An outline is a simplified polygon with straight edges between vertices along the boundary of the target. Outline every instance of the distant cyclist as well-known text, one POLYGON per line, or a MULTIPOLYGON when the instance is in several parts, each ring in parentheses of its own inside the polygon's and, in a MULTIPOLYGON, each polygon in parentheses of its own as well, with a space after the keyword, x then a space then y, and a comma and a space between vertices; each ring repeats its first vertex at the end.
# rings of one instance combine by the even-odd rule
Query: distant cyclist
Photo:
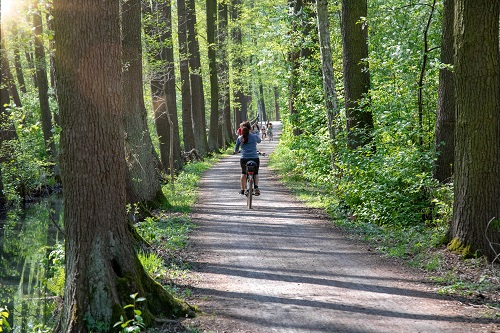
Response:
POLYGON ((259 134, 251 133, 251 124, 247 121, 245 121, 240 124, 240 128, 242 129, 242 134, 237 139, 235 148, 233 153, 237 153, 241 146, 241 155, 240 164, 242 172, 240 179, 241 187, 240 194, 244 194, 244 191, 246 183, 246 163, 251 160, 255 161, 257 165, 254 175, 254 181, 255 195, 260 195, 260 191, 258 187, 258 173, 260 162, 259 155, 257 149, 257 143, 260 143, 261 141, 259 134))

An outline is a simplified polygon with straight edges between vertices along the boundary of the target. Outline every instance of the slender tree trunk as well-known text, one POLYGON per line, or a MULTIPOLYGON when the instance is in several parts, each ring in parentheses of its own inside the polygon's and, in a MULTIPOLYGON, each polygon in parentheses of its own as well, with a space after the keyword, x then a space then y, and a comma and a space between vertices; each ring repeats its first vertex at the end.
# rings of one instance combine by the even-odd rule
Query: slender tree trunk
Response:
POLYGON ((189 68, 189 60, 187 34, 187 23, 186 0, 177 0, 178 24, 178 40, 179 48, 181 89, 182 103, 182 120, 183 136, 184 150, 189 151, 195 148, 195 142, 193 128, 193 123, 191 111, 192 106, 191 99, 191 94, 189 68))
MULTIPOLYGON (((2 55, 6 58, 4 60, 6 63, 6 67, 2 69, 2 74, 8 93, 12 99, 12 100, 17 107, 22 107, 21 101, 13 75, 12 76, 10 65, 6 54, 2 55)), ((3 51, 6 52, 6 50, 3 51)))
POLYGON ((28 66, 29 69, 32 74, 32 78, 33 84, 36 88, 38 79, 37 78, 35 66, 34 57, 32 53, 27 51, 25 51, 25 55, 28 66))
POLYGON ((371 140, 371 134, 373 127, 372 113, 369 109, 369 99, 370 77, 367 61, 363 60, 368 58, 368 27, 366 26, 367 8, 367 0, 342 0, 342 32, 343 54, 343 65, 345 104, 347 123, 347 130, 348 148, 353 149, 368 144, 371 140))
POLYGON ((208 147, 206 131, 205 103, 204 98, 204 93, 201 69, 199 45, 195 28, 196 24, 195 1, 193 0, 189 0, 187 7, 187 20, 189 51, 190 56, 189 60, 192 103, 192 117, 196 148, 201 156, 205 156, 208 151, 208 147))
POLYGON ((15 42, 14 45, 14 64, 19 88, 22 93, 26 93, 27 92, 25 83, 23 69, 22 71, 21 54, 19 48, 19 34, 17 26, 17 23, 13 22, 11 31, 14 37, 15 42))
MULTIPOLYGON (((167 127, 166 135, 167 134, 174 139, 170 144, 174 155, 173 159, 175 169, 181 169, 183 162, 181 155, 181 149, 179 128, 177 108, 175 65, 173 42, 172 23, 172 0, 167 0, 162 8, 166 26, 165 32, 166 34, 166 74, 167 74, 165 87, 166 105, 167 114, 161 115, 161 124, 157 124, 157 126, 167 127), (172 134, 169 133, 173 130, 172 134)), ((170 161, 169 163, 169 170, 170 168, 170 161)))
MULTIPOLYGON (((64 205, 66 282, 60 320, 54 332, 84 332, 110 330, 123 312, 122 306, 131 302, 129 294, 136 292, 146 298, 142 316, 149 324, 154 314, 167 316, 172 314, 177 303, 164 289, 146 274, 134 251, 132 237, 127 228, 125 206, 126 202, 125 189, 126 167, 124 151, 124 135, 121 75, 122 69, 119 2, 111 0, 54 0, 54 10, 56 53, 55 58, 56 78, 63 131, 61 137, 61 162, 64 191, 64 205), (100 323, 98 327, 91 323, 100 323)), ((188 312, 186 306, 178 314, 188 312)))
POLYGON ((267 122, 267 116, 265 107, 264 92, 262 81, 260 81, 259 84, 259 102, 260 108, 262 112, 262 117, 261 121, 267 122))
MULTIPOLYGON (((437 109, 435 136, 435 147, 437 154, 437 158, 434 164, 433 177, 443 183, 447 183, 452 181, 454 157, 455 106, 454 83, 453 72, 449 67, 439 69, 439 76, 438 103, 437 109)), ((454 11, 454 0, 444 0, 444 7, 442 25, 441 52, 441 63, 448 65, 453 65, 453 33, 454 11)))
POLYGON ((243 64, 243 60, 240 51, 242 47, 242 31, 239 23, 241 14, 241 0, 231 0, 230 18, 232 22, 232 28, 231 33, 235 56, 234 56, 232 66, 233 84, 234 88, 233 92, 234 98, 234 123, 233 138, 236 138, 236 129, 238 129, 242 121, 247 119, 247 115, 243 113, 245 98, 242 90, 243 86, 241 75, 243 64))
MULTIPOLYGON (((338 124, 339 122, 339 113, 336 90, 335 89, 335 80, 333 68, 333 62, 331 48, 328 8, 328 0, 316 0, 317 10, 317 18, 318 32, 320 47, 322 70, 323 84, 327 122, 328 130, 331 142, 335 142, 337 135, 340 131, 338 124)), ((335 159, 332 152, 332 166, 334 165, 335 159)))
POLYGON ((219 91, 219 103, 222 114, 222 123, 223 143, 229 144, 232 138, 233 127, 231 123, 231 109, 230 100, 229 71, 228 48, 228 7, 227 2, 220 2, 218 6, 218 48, 219 52, 218 57, 219 91))
POLYGON ((160 156, 162 165, 166 172, 169 169, 170 139, 170 126, 167 115, 168 112, 172 116, 174 134, 173 135, 174 140, 173 144, 174 158, 176 168, 180 168, 181 164, 180 140, 178 127, 175 86, 175 76, 173 62, 173 46, 171 23, 171 0, 163 0, 161 1, 152 2, 153 8, 150 7, 150 1, 143 2, 144 6, 144 13, 149 15, 144 19, 144 26, 145 32, 148 37, 147 50, 150 66, 152 73, 150 82, 155 123, 156 130, 160 141, 160 156))
POLYGON ((276 86, 273 87, 274 95, 274 106, 275 116, 275 120, 280 121, 280 117, 279 102, 279 94, 278 87, 276 86))
MULTIPOLYGON (((46 58, 43 40, 43 34, 42 17, 39 9, 38 8, 38 1, 34 2, 35 7, 32 18, 33 18, 33 29, 35 40, 35 60, 38 94, 40 106, 42 129, 47 150, 49 150, 53 162, 57 162, 58 159, 56 147, 52 137, 52 117, 49 103, 48 88, 47 67, 46 58)), ((58 168, 53 169, 57 178, 58 176, 58 168)))
POLYGON ((216 51, 215 36, 216 32, 217 10, 217 0, 206 0, 207 24, 208 59, 209 63, 210 89, 210 123, 208 139, 208 147, 210 151, 215 151, 219 149, 218 141, 219 125, 219 105, 218 100, 219 96, 218 77, 217 70, 216 51))
POLYGON ((290 115, 290 121, 293 128, 293 134, 297 137, 300 133, 300 127, 298 117, 298 111, 295 105, 296 91, 298 84, 298 72, 300 65, 299 59, 300 53, 300 49, 299 42, 295 36, 297 31, 300 31, 300 25, 298 21, 298 17, 302 11, 303 7, 302 0, 289 0, 289 5, 292 9, 293 16, 292 19, 292 27, 291 31, 292 39, 292 48, 289 55, 290 67, 291 69, 289 83, 288 107, 290 115))
MULTIPOLYGON (((8 88, 8 82, 9 78, 6 74, 9 68, 9 64, 6 52, 4 41, 3 30, 0 23, 0 76, 1 74, 0 81, 0 163, 10 159, 11 159, 10 153, 8 148, 7 141, 14 139, 16 137, 14 128, 9 120, 9 115, 5 106, 10 104, 10 98, 8 88)), ((1 163, 0 166, 0 210, 4 210, 6 205, 6 198, 3 189, 3 181, 1 175, 1 163)))
POLYGON ((419 144, 422 149, 424 144, 423 139, 423 135, 424 127, 423 129, 424 105, 423 95, 424 91, 424 85, 425 75, 427 70, 428 58, 428 53, 430 52, 429 45, 429 31, 432 21, 434 13, 436 6, 436 0, 433 0, 432 4, 430 7, 430 11, 426 26, 424 30, 424 34, 423 38, 424 46, 422 62, 418 83, 418 99, 417 103, 418 107, 418 115, 419 137, 419 144))
POLYGON ((484 254, 493 260, 500 252, 500 233, 498 228, 500 216, 500 72, 499 45, 499 23, 500 1, 482 0, 471 1, 465 0, 455 0, 455 20, 454 24, 455 54, 454 65, 455 71, 456 121, 455 144, 454 200, 451 234, 452 240, 448 247, 454 250, 458 250, 467 255, 473 255, 477 252, 484 254))
POLYGON ((159 161, 153 146, 148 128, 147 113, 144 102, 142 74, 141 13, 141 0, 122 0, 122 30, 123 77, 122 81, 123 87, 123 104, 125 139, 125 153, 127 165, 126 190, 128 203, 144 203, 164 199, 160 182, 159 161))

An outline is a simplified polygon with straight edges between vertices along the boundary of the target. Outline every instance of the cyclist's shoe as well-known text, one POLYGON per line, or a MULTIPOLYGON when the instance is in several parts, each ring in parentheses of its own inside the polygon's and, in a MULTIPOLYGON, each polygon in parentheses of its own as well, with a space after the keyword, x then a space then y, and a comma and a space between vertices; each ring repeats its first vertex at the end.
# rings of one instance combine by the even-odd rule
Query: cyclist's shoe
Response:
POLYGON ((243 194, 246 196, 248 196, 248 190, 245 189, 243 194))
POLYGON ((245 190, 240 190, 240 195, 244 195, 245 194, 245 190))
POLYGON ((260 189, 257 187, 255 187, 254 192, 255 195, 258 196, 260 195, 260 189))

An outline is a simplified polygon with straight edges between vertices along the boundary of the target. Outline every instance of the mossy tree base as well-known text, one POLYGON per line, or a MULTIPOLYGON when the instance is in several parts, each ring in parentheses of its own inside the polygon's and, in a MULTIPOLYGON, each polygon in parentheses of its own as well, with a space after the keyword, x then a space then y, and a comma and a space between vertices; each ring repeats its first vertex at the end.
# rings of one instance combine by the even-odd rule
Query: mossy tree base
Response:
POLYGON ((471 245, 465 244, 461 242, 458 238, 454 238, 448 243, 447 247, 450 251, 455 252, 460 254, 466 258, 471 258, 476 256, 476 253, 472 250, 471 249, 471 245))

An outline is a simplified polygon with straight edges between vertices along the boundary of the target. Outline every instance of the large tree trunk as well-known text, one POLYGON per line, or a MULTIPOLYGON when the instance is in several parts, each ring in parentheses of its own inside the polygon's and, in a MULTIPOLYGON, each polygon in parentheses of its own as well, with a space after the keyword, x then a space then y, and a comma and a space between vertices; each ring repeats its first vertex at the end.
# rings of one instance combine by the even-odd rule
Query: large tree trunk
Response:
MULTIPOLYGON (((435 136, 435 147, 437 154, 437 158, 434 164, 433 177, 442 183, 452 182, 454 158, 454 142, 455 120, 455 106, 454 83, 453 73, 450 67, 440 68, 439 75, 438 104, 437 108, 435 136)), ((453 65, 453 33, 454 11, 454 0, 444 0, 444 7, 442 23, 441 52, 441 63, 448 65, 453 65)))
MULTIPOLYGON (((49 102, 48 88, 47 67, 46 57, 42 35, 43 34, 42 17, 38 5, 38 0, 33 3, 35 5, 32 16, 33 20, 33 28, 35 44, 35 63, 37 82, 38 93, 40 108, 42 129, 47 151, 48 149, 55 164, 58 160, 56 147, 52 137, 52 117, 49 102)), ((54 168, 55 176, 58 177, 59 172, 58 168, 54 168)))
MULTIPOLYGON (((85 332, 102 330, 91 323, 96 323, 110 330, 123 312, 122 306, 130 303, 129 294, 137 292, 148 300, 142 316, 149 322, 154 314, 171 316, 177 303, 164 289, 146 274, 134 252, 132 238, 127 228, 125 206, 126 202, 125 191, 126 164, 124 154, 124 135, 121 75, 122 70, 119 2, 112 0, 54 0, 55 39, 57 47, 55 58, 56 78, 63 131, 61 135, 61 162, 64 191, 64 208, 66 281, 63 306, 56 332, 85 332)), ((177 313, 187 312, 187 307, 177 313)))
POLYGON ((189 151, 195 148, 195 142, 193 128, 193 123, 191 111, 192 106, 191 99, 191 94, 189 68, 188 41, 187 40, 187 23, 186 0, 177 0, 178 24, 178 38, 180 63, 179 67, 180 71, 182 103, 182 120, 183 136, 184 150, 189 151))
POLYGON ((453 218, 451 230, 452 241, 448 246, 453 250, 459 250, 465 254, 485 254, 492 260, 500 251, 500 234, 498 224, 500 217, 500 88, 499 25, 500 2, 488 0, 455 0, 455 9, 454 37, 455 41, 455 76, 456 110, 454 196, 453 218))
POLYGON ((228 6, 226 2, 220 2, 218 6, 218 42, 217 40, 218 48, 218 58, 219 92, 219 104, 222 115, 221 114, 222 122, 222 143, 227 145, 231 141, 233 129, 231 122, 231 116, 229 76, 228 44, 228 6))
POLYGON ((208 62, 209 60, 210 91, 210 123, 208 139, 208 147, 210 151, 215 151, 219 148, 218 144, 219 120, 219 103, 218 99, 219 97, 218 76, 217 72, 216 49, 215 39, 217 15, 217 0, 206 0, 207 24, 208 62))
POLYGON ((365 145, 371 141, 371 137, 373 126, 372 114, 369 110, 369 99, 370 77, 367 61, 363 60, 368 58, 368 28, 366 25, 367 11, 367 0, 342 0, 342 32, 343 54, 343 67, 345 106, 347 122, 347 130, 348 148, 353 149, 365 145))
POLYGON ((122 36, 123 58, 123 102, 125 141, 125 153, 127 165, 127 178, 126 189, 128 203, 145 203, 160 200, 164 198, 161 187, 159 169, 159 161, 153 146, 148 128, 147 113, 144 102, 142 78, 141 9, 141 0, 122 0, 122 36))
POLYGON ((192 117, 196 148, 201 156, 205 156, 208 151, 208 147, 206 131, 205 105, 203 84, 201 72, 201 67, 199 45, 196 30, 196 25, 195 0, 189 0, 189 1, 186 7, 187 11, 187 19, 188 37, 190 76, 192 103, 192 117))

